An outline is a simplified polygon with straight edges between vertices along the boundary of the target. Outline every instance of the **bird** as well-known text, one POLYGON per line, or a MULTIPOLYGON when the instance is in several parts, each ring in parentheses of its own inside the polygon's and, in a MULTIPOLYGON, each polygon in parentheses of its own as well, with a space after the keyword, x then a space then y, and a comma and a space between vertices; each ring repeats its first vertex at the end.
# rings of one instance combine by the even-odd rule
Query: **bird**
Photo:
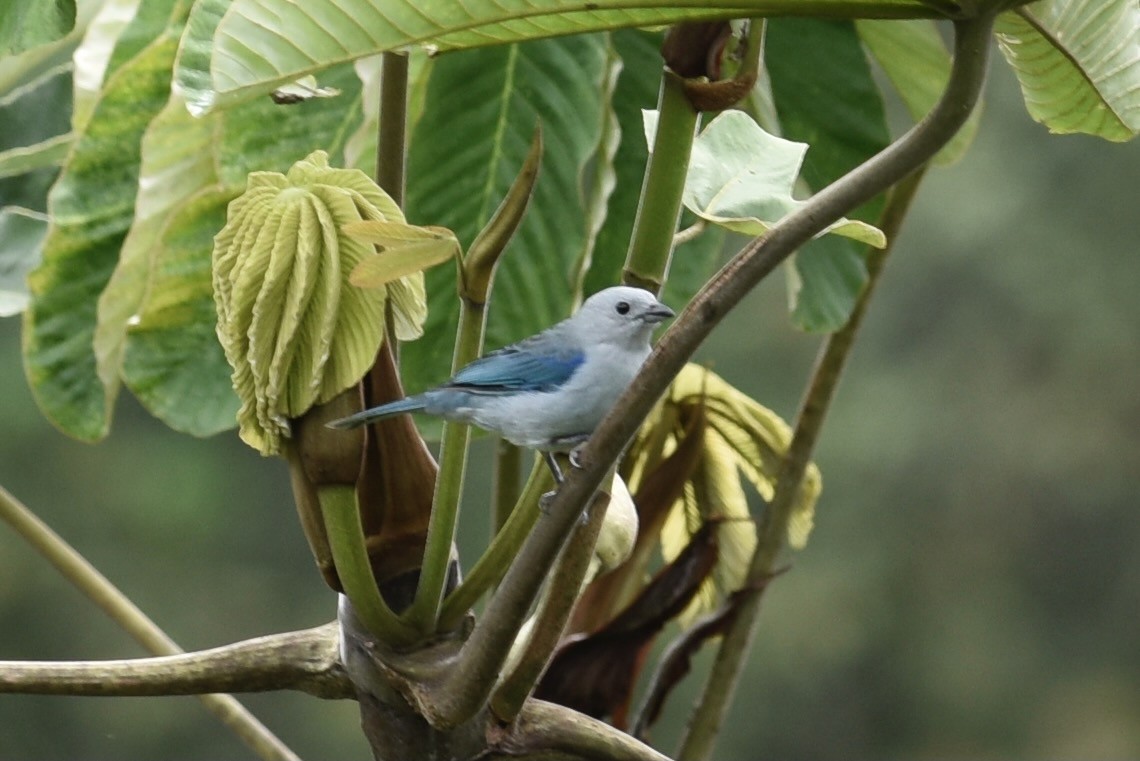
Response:
POLYGON ((374 407, 327 424, 330 428, 351 429, 400 414, 421 412, 451 421, 469 424, 500 435, 514 445, 540 451, 559 485, 565 479, 552 453, 571 452, 585 442, 638 372, 651 351, 650 336, 657 325, 675 314, 646 289, 619 285, 602 290, 589 297, 572 316, 539 333, 474 360, 441 385, 421 393, 374 407))

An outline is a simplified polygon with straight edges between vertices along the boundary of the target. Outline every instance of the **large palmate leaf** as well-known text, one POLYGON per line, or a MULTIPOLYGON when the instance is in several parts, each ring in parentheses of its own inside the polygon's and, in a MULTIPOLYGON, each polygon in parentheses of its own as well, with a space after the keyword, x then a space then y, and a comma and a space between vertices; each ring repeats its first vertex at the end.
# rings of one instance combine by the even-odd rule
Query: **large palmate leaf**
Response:
MULTIPOLYGON (((423 3, 419 0, 254 0, 201 0, 195 5, 179 61, 177 80, 192 108, 201 110, 274 87, 333 64, 418 44, 440 51, 498 45, 571 34, 628 27, 660 26, 687 20, 798 14, 887 18, 938 17, 938 4, 923 0, 755 0, 736 2, 711 2, 699 7, 658 7, 628 0, 603 0, 570 8, 559 0, 526 0, 423 3)), ((943 6, 952 11, 954 3, 943 6)))
MULTIPOLYGON (((572 39, 565 38, 465 52, 440 58, 433 64, 420 119, 411 140, 408 171, 407 216, 411 223, 439 225, 452 229, 465 248, 494 211, 526 158, 536 121, 543 125, 544 155, 529 211, 500 262, 492 294, 487 339, 489 347, 503 346, 551 324, 568 315, 577 283, 576 266, 590 229, 583 189, 585 170, 598 153, 605 121, 598 93, 605 90, 615 64, 605 35, 572 39)), ((425 331, 438 339, 409 344, 402 353, 402 368, 412 390, 446 379, 451 365, 451 342, 458 313, 454 267, 443 266, 427 272, 430 312, 425 331)))
MULTIPOLYGON (((917 121, 928 113, 941 95, 949 78, 951 58, 937 27, 931 20, 920 20, 884 22, 869 20, 855 21, 859 36, 894 88, 913 119, 917 121)), ((934 159, 934 163, 944 165, 954 162, 966 152, 976 133, 982 110, 980 101, 966 123, 946 146, 942 148, 934 159)))
POLYGON ((1056 133, 1086 133, 1116 141, 1128 140, 1140 131, 1140 7, 1135 0, 1043 0, 1000 15, 996 29, 1000 49, 1016 71, 1030 115, 1056 133))
MULTIPOLYGON (((765 59, 782 136, 810 145, 804 160, 801 177, 814 191, 823 188, 886 147, 890 140, 882 99, 852 22, 805 19, 775 19, 768 23, 765 41, 765 59)), ((796 253, 789 279, 794 323, 803 330, 819 332, 832 332, 845 323, 866 279, 862 256, 867 242, 827 235, 808 243, 796 253)), ((853 211, 851 217, 875 224, 884 204, 881 196, 853 211)))
POLYGON ((0 55, 7 55, 23 51, 58 40, 68 34, 76 24, 76 0, 39 0, 35 2, 7 2, 0 6, 0 55))
POLYGON ((60 178, 48 199, 52 222, 43 250, 43 262, 29 278, 33 300, 24 317, 24 360, 30 384, 40 407, 60 428, 81 439, 95 439, 107 433, 109 403, 94 372, 95 359, 92 347, 96 301, 114 268, 120 246, 131 223, 138 179, 139 143, 147 124, 167 100, 171 68, 188 4, 148 0, 117 41, 116 50, 129 50, 132 54, 107 79, 103 93, 77 139, 60 178))
POLYGON ((121 376, 144 405, 174 429, 204 436, 234 426, 237 400, 232 391, 229 368, 214 334, 215 317, 210 277, 210 259, 213 237, 225 221, 225 204, 245 189, 247 173, 258 170, 282 171, 318 146, 340 159, 347 135, 361 119, 361 85, 349 65, 327 71, 321 81, 342 90, 339 97, 281 107, 264 97, 196 119, 175 94, 149 126, 143 139, 140 181, 149 191, 138 198, 133 226, 122 245, 121 258, 99 302, 97 327, 94 338, 99 377, 111 399, 121 376), (171 309, 170 294, 177 294, 179 309, 171 309))

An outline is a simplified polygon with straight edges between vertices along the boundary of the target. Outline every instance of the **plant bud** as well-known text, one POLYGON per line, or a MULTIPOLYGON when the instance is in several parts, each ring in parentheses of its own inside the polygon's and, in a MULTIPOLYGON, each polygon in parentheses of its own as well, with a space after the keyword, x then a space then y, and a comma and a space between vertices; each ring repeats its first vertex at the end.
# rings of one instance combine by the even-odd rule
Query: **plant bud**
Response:
POLYGON ((417 272, 378 288, 362 289, 349 285, 349 274, 364 258, 376 255, 375 246, 344 234, 344 225, 365 220, 405 223, 400 208, 360 170, 330 168, 324 151, 318 151, 293 165, 287 174, 257 172, 250 175, 247 190, 229 205, 227 223, 214 239, 213 282, 218 318, 217 333, 233 372, 233 384, 242 402, 238 415, 241 439, 266 455, 280 453, 282 438, 289 436, 289 421, 357 382, 370 367, 385 335, 385 304, 391 297, 399 337, 415 337, 423 322, 425 298, 422 273, 417 272))

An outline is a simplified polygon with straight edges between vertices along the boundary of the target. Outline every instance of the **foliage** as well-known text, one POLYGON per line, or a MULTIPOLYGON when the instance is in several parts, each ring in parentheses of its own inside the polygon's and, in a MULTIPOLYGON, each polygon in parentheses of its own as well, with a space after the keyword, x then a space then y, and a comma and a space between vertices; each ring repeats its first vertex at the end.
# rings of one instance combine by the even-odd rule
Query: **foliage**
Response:
MULTIPOLYGON (((152 413, 177 430, 204 435, 241 423, 242 437, 268 454, 294 435, 298 454, 289 460, 302 521, 319 564, 331 554, 348 599, 360 609, 362 584, 373 600, 353 641, 399 629, 401 645, 438 636, 466 452, 466 434, 446 433, 434 511, 401 524, 392 517, 423 501, 433 484, 393 470, 391 451, 416 452, 423 444, 410 426, 327 443, 320 405, 374 401, 440 380, 454 361, 475 356, 485 333, 496 347, 562 318, 584 295, 622 272, 630 226, 673 225, 676 205, 658 219, 641 183, 643 117, 653 158, 678 162, 676 196, 693 216, 685 245, 657 251, 659 281, 677 299, 695 294, 718 262, 722 238, 706 225, 757 237, 736 260, 748 258, 785 220, 811 217, 817 192, 864 166, 889 143, 882 91, 872 71, 872 57, 917 120, 949 79, 950 60, 931 19, 965 19, 956 31, 1013 3, 912 0, 757 0, 751 27, 723 23, 742 14, 740 6, 648 7, 606 1, 575 12, 553 3, 443 5, 429 13, 406 1, 141 0, 125 26, 97 15, 73 57, 96 64, 75 74, 70 132, 47 122, 0 146, 0 177, 26 195, 0 214, 12 244, 0 249, 0 309, 24 312, 24 360, 30 385, 44 413, 65 432, 89 442, 106 436, 120 384, 125 383, 152 413), (740 102, 695 130, 696 110, 682 129, 657 129, 648 99, 661 72, 655 33, 628 29, 667 24, 716 32, 705 59, 711 83, 686 73, 686 87, 725 84, 740 102), (387 68, 411 47, 407 216, 358 170, 371 159, 404 163, 373 141, 375 68, 366 57, 384 53, 387 68), (391 588, 409 568, 379 564, 368 552, 402 541, 414 557, 426 545, 421 583, 407 620, 387 609, 391 588), (494 233, 501 210, 516 205, 514 172, 527 165, 538 123, 546 148, 529 215, 494 233), (467 291, 461 246, 476 249, 496 235, 486 277, 499 270, 490 311, 467 291), (399 352, 382 345, 386 330, 400 340, 429 336, 399 352), (425 297, 418 270, 455 257, 459 265, 428 272, 425 297), (719 70, 727 49, 745 60, 737 72, 719 70), (754 83, 762 40, 764 76, 754 83), (60 166, 47 197, 38 190, 60 166)), ((782 421, 711 374, 689 370, 651 418, 631 462, 644 473, 693 450, 683 485, 672 487, 655 524, 667 561, 682 558, 690 539, 718 520, 720 593, 758 596, 787 525, 793 547, 806 543, 820 482, 809 452, 782 421), (771 503, 753 532, 739 473, 771 503)), ((1124 140, 1140 129, 1140 14, 1130 0, 1045 0, 1001 12, 998 41, 1021 81, 1030 113, 1053 129, 1124 140)), ((476 597, 502 578, 502 587, 450 666, 384 671, 417 714, 441 732, 480 718, 510 644, 543 579, 519 562, 469 594, 476 597)), ((888 201, 868 190, 849 218, 827 217, 788 270, 793 322, 808 331, 835 332, 870 294, 866 246, 890 246, 880 227, 888 201)), ((45 63, 71 51, 74 8, 60 1, 38 17, 0 16, 0 51, 20 54, 0 64, 0 108, 20 108, 66 80, 67 69, 45 63)), ((521 549, 551 562, 566 538, 547 521, 521 549)), ((644 554, 637 565, 607 602, 612 614, 643 581, 644 554)), ((506 690, 491 704, 501 720, 517 719, 528 689, 515 702, 506 690)), ((547 662, 542 635, 528 640, 518 670, 547 662)), ((689 600, 687 596, 650 615, 650 637, 689 600)), ((968 130, 940 154, 947 161, 966 149, 968 130)), ((558 574, 577 568, 573 545, 559 561, 558 574)), ((419 473, 435 472, 425 453, 419 473)))

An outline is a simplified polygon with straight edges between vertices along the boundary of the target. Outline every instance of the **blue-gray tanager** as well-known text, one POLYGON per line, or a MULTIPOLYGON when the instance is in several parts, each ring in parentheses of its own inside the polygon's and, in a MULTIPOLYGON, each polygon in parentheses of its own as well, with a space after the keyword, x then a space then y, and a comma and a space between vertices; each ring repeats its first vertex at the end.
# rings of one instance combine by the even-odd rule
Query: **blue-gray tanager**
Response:
POLYGON ((410 397, 384 404, 329 423, 334 428, 353 428, 395 415, 420 411, 456 422, 468 423, 499 434, 513 444, 542 451, 557 480, 561 481, 561 473, 550 452, 569 451, 586 440, 637 373, 650 352, 650 338, 655 326, 675 313, 644 289, 621 286, 605 289, 587 299, 573 316, 538 334, 484 356, 463 367, 446 384, 410 397))

